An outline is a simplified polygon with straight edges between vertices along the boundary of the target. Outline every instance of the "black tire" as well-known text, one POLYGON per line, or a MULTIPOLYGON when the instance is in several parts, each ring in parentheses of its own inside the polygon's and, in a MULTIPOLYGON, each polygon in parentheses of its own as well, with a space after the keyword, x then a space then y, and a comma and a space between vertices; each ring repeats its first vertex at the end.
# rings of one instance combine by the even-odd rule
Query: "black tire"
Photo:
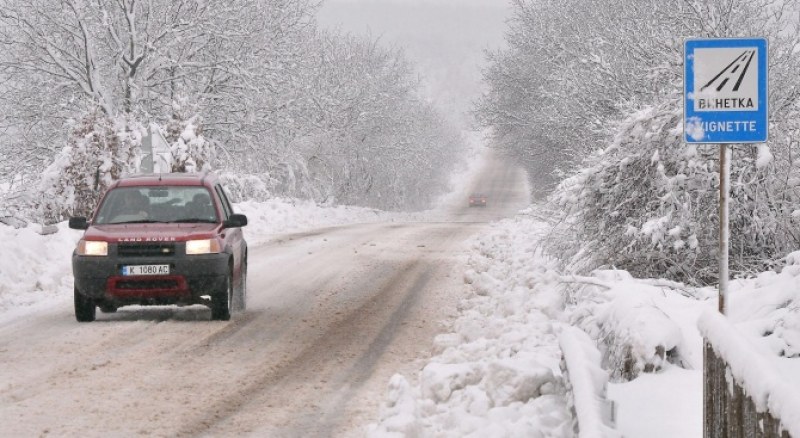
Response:
POLYGON ((232 275, 229 273, 226 277, 224 288, 220 290, 212 297, 211 310, 211 320, 217 320, 226 321, 230 320, 232 300, 234 293, 232 275))
POLYGON ((95 320, 96 316, 96 305, 94 300, 81 294, 75 287, 74 290, 74 301, 75 317, 78 322, 91 322, 95 320))
POLYGON ((233 307, 234 311, 241 312, 246 311, 247 285, 247 262, 246 260, 242 262, 239 285, 236 289, 235 299, 233 301, 234 305, 233 307))

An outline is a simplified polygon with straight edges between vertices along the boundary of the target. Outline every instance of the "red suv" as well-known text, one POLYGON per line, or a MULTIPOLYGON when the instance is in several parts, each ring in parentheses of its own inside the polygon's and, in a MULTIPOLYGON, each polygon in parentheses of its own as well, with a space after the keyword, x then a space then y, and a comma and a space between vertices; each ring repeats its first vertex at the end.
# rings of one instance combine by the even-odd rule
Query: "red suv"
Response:
POLYGON ((246 301, 247 246, 241 228, 247 224, 247 217, 234 212, 225 192, 214 173, 189 174, 140 175, 119 179, 104 195, 92 218, 74 217, 69 220, 69 228, 86 230, 72 257, 75 315, 79 322, 95 321, 97 306, 104 312, 115 312, 118 307, 129 305, 203 304, 210 307, 212 320, 229 320, 232 311, 244 310, 246 301))

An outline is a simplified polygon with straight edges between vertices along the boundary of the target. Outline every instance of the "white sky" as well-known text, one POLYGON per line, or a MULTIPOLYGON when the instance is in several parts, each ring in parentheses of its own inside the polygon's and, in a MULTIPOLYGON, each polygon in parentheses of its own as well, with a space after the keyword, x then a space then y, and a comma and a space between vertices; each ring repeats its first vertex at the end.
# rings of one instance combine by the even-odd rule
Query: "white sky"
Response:
POLYGON ((402 47, 409 59, 413 61, 426 82, 431 99, 447 114, 464 116, 482 90, 481 68, 484 64, 484 49, 502 47, 506 19, 510 12, 509 0, 326 0, 318 15, 319 23, 324 27, 335 28, 356 34, 366 34, 379 39, 386 45, 402 47))

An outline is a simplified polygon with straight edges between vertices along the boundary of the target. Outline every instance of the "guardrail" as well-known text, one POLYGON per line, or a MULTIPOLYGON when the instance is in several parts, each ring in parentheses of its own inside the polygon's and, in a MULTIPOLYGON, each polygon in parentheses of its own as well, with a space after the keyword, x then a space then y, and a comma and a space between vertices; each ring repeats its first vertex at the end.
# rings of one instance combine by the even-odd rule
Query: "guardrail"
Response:
POLYGON ((621 437, 620 433, 613 429, 615 418, 614 403, 606 398, 608 375, 601 367, 601 355, 588 335, 581 330, 574 327, 564 327, 559 337, 559 342, 562 352, 562 359, 561 366, 569 396, 570 407, 576 420, 574 431, 579 438, 604 438, 621 437))
POLYGON ((698 326, 704 339, 704 438, 755 438, 791 437, 800 438, 800 393, 794 393, 781 377, 780 370, 768 359, 771 354, 752 342, 743 335, 720 314, 708 311, 699 319, 698 326))

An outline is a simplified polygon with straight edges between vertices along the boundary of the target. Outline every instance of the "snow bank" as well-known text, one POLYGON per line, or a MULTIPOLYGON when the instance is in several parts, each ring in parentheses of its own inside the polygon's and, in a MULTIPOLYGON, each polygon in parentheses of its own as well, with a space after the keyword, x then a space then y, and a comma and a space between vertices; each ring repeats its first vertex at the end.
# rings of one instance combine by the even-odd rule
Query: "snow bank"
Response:
POLYGON ((50 235, 42 235, 37 232, 39 225, 32 225, 17 229, 8 226, 0 225, 0 239, 3 243, 3 257, 0 257, 0 320, 13 315, 15 309, 26 307, 71 293, 72 284, 71 267, 71 253, 82 233, 69 229, 64 222, 58 225, 58 232, 50 235))
MULTIPOLYGON (((559 263, 542 253, 540 243, 550 229, 538 219, 535 206, 515 218, 498 223, 474 241, 464 278, 468 291, 451 331, 434 339, 435 354, 415 377, 394 376, 389 385, 389 396, 381 412, 380 422, 371 427, 370 436, 572 436, 576 417, 596 410, 608 372, 628 370, 627 375, 608 385, 608 397, 616 403, 616 427, 621 435, 633 437, 702 436, 702 390, 703 340, 697 324, 702 313, 717 308, 715 288, 695 288, 663 279, 637 279, 622 270, 597 270, 587 276, 563 275, 559 263), (571 363, 565 377, 557 365, 562 353, 571 363), (580 327, 589 337, 570 336, 577 328, 558 329, 566 324, 580 327)), ((763 273, 756 278, 731 282, 730 318, 741 335, 719 328, 713 329, 725 334, 732 353, 745 360, 741 336, 763 345, 760 354, 745 368, 761 377, 753 383, 762 392, 779 380, 784 384, 783 396, 769 396, 794 427, 800 408, 797 403, 800 384, 800 366, 792 358, 800 355, 800 252, 787 256, 787 266, 779 272, 763 273)), ((613 437, 617 432, 595 417, 580 418, 582 433, 613 437)))
POLYGON ((762 340, 775 356, 790 358, 800 358, 800 293, 800 252, 793 252, 785 258, 786 264, 779 272, 766 271, 751 279, 730 282, 730 291, 728 299, 728 317, 745 334, 762 340))
POLYGON ((414 386, 403 376, 395 376, 389 383, 389 397, 382 409, 379 423, 371 427, 369 435, 373 437, 404 436, 404 431, 412 430, 420 436, 462 437, 467 436, 551 436, 568 437, 573 435, 573 421, 560 368, 561 356, 556 330, 565 304, 562 292, 551 270, 553 264, 536 249, 537 236, 545 229, 528 218, 522 217, 495 225, 488 234, 474 241, 465 276, 469 294, 460 305, 460 315, 452 325, 452 332, 437 336, 434 342, 437 353, 421 370, 414 386))
MULTIPOLYGON (((437 336, 434 343, 436 355, 413 377, 395 376, 390 383, 389 396, 381 412, 380 422, 371 427, 371 437, 399 436, 412 429, 420 436, 572 436, 576 419, 571 405, 596 405, 609 375, 600 365, 608 366, 617 351, 626 351, 634 369, 658 372, 643 386, 628 388, 624 409, 641 409, 641 402, 627 403, 631 400, 647 400, 654 388, 660 391, 676 380, 673 368, 684 372, 677 377, 695 383, 684 375, 701 376, 702 340, 695 327, 701 310, 714 304, 707 300, 707 292, 664 280, 637 280, 625 271, 596 271, 585 277, 563 274, 557 261, 543 254, 541 242, 551 228, 536 217, 540 214, 534 206, 512 219, 493 224, 490 230, 474 241, 464 277, 468 294, 460 305, 460 315, 452 324, 452 332, 437 336), (570 357, 569 381, 565 381, 560 365, 562 354, 570 357), (577 325, 591 336, 563 336, 577 328, 560 329, 567 325, 577 325), (694 368, 687 372, 679 367, 694 368), (596 350, 602 346, 603 356, 596 350)), ((675 419, 662 413, 646 425, 629 430, 673 430, 690 437, 702 433, 702 407, 698 405, 697 414, 674 427, 675 419)), ((602 410, 587 408, 597 414, 581 428, 589 436, 615 436, 616 432, 597 418, 602 410)), ((672 393, 673 403, 691 407, 701 388, 685 385, 672 393)), ((626 416, 636 421, 637 414, 626 416)))

